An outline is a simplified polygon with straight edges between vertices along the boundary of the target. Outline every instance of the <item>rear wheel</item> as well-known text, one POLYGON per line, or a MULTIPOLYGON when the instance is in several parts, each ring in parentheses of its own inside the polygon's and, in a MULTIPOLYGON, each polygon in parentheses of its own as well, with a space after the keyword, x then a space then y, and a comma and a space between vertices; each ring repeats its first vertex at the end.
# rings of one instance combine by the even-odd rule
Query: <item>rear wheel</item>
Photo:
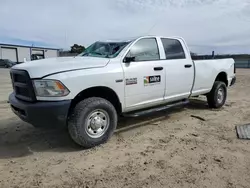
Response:
POLYGON ((216 81, 213 86, 212 90, 210 92, 207 96, 207 98, 208 104, 210 108, 220 108, 225 104, 227 96, 227 88, 225 83, 220 81, 216 81))
POLYGON ((106 142, 112 135, 117 125, 117 114, 115 109, 113 105, 108 101, 102 98, 92 97, 93 98, 88 98, 78 103, 72 112, 69 118, 68 125, 69 134, 74 141, 85 148, 90 148, 101 144, 106 142))

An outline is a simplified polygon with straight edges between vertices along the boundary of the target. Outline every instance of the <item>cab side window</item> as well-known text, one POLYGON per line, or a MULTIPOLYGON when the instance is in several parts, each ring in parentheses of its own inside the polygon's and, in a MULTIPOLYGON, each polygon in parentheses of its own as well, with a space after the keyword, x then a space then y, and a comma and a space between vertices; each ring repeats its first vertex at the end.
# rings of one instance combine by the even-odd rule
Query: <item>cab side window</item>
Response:
POLYGON ((171 39, 163 38, 161 40, 165 51, 166 57, 166 59, 170 60, 173 59, 185 59, 186 57, 185 58, 185 53, 181 44, 178 40, 174 39, 171 39))
POLYGON ((159 60, 160 58, 157 42, 155 38, 146 38, 138 41, 132 46, 128 54, 127 53, 127 57, 134 57, 134 61, 148 61, 159 60))

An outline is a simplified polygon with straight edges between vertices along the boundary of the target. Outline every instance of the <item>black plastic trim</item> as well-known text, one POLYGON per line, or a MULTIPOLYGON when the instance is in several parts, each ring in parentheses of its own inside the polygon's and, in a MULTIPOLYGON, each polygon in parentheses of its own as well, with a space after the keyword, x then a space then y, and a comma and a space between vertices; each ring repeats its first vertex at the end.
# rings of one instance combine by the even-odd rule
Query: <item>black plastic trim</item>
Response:
POLYGON ((34 103, 22 101, 17 98, 14 93, 13 93, 9 95, 9 102, 11 106, 12 111, 21 119, 24 121, 29 123, 35 126, 41 127, 45 127, 50 126, 50 127, 59 126, 66 126, 67 122, 67 118, 69 109, 71 104, 71 100, 55 101, 38 101, 34 103))
POLYGON ((13 87, 16 97, 22 100, 28 101, 31 102, 37 101, 36 100, 35 92, 33 87, 32 80, 30 78, 29 73, 25 70, 21 70, 11 69, 10 72, 13 87), (18 88, 24 88, 28 90, 29 96, 23 95, 17 92, 18 88), (25 79, 21 81, 20 82, 17 78, 18 75, 20 75, 25 79))
POLYGON ((236 77, 234 77, 231 82, 230 85, 231 86, 235 84, 236 82, 236 77))

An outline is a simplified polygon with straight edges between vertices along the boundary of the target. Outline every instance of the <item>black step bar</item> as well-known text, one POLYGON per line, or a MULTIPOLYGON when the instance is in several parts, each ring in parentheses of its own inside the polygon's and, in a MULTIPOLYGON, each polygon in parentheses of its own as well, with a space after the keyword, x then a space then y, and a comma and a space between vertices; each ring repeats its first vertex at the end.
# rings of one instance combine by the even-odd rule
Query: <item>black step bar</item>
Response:
POLYGON ((145 115, 156 112, 161 111, 175 107, 185 105, 189 103, 189 100, 187 99, 173 103, 158 107, 152 108, 145 110, 139 111, 128 113, 124 113, 123 116, 126 117, 137 117, 145 115))

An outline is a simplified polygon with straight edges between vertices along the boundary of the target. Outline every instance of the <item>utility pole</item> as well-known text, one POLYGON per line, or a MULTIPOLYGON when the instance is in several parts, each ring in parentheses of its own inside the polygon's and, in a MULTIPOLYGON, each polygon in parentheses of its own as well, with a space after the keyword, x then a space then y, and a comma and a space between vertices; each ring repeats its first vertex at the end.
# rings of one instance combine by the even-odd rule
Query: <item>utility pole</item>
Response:
POLYGON ((215 52, 213 50, 212 53, 212 59, 214 59, 215 52))

